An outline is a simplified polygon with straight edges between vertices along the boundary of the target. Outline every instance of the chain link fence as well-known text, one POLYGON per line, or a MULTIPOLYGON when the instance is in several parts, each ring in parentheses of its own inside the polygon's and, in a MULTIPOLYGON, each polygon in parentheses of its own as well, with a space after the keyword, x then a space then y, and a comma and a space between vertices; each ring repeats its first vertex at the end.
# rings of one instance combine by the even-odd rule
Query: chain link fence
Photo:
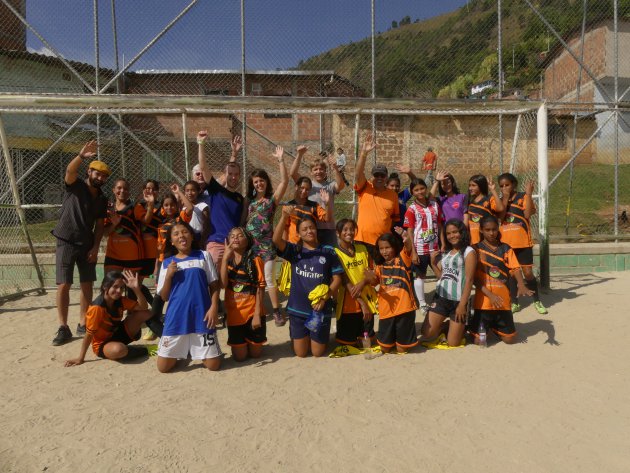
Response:
MULTIPOLYGON (((536 136, 534 104, 543 100, 549 104, 549 228, 551 241, 622 239, 628 236, 630 129, 630 61, 621 52, 630 47, 630 0, 547 0, 475 0, 445 3, 441 8, 425 0, 408 5, 405 12, 381 0, 369 2, 316 2, 312 5, 278 0, 213 2, 175 0, 155 8, 151 2, 0 0, 0 98, 17 98, 40 113, 24 113, 5 105, 2 112, 9 152, 29 234, 38 253, 52 253, 55 241, 49 233, 57 217, 65 167, 86 141, 96 138, 100 144, 100 157, 113 167, 113 177, 123 176, 131 182, 132 196, 139 197, 145 179, 184 183, 197 159, 196 131, 208 129, 207 155, 213 172, 220 173, 229 155, 231 136, 241 134, 247 145, 239 158, 246 177, 252 169, 263 166, 277 183, 277 164, 270 157, 275 145, 285 146, 288 166, 299 143, 310 147, 300 173, 307 174, 309 161, 321 151, 342 147, 349 158, 345 176, 352 182, 356 139, 373 130, 380 144, 375 156, 392 171, 401 163, 418 170, 423 152, 431 145, 439 156, 438 167, 452 171, 462 190, 471 174, 481 172, 494 176, 512 170, 523 183, 536 177, 536 136), (132 112, 112 108, 97 114, 78 104, 74 114, 39 107, 27 94, 86 96, 117 94, 128 96, 130 109, 136 96, 171 97, 169 108, 141 106, 132 112), (214 99, 211 109, 178 113, 176 97, 214 99), (357 120, 347 100, 384 99, 357 120), (260 97, 264 103, 256 113, 233 104, 235 97, 260 97), (281 104, 305 96, 313 100, 309 114, 281 104), (387 100, 404 104, 399 114, 384 109, 387 100), (448 113, 463 107, 473 111, 467 114, 448 113), (513 112, 517 100, 524 111, 513 112), (497 113, 486 113, 490 103, 497 113)), ((28 243, 21 228, 7 174, 0 177, 0 234, 4 256, 28 252, 28 243)), ((349 185, 338 198, 337 216, 351 215, 354 196, 349 185)))

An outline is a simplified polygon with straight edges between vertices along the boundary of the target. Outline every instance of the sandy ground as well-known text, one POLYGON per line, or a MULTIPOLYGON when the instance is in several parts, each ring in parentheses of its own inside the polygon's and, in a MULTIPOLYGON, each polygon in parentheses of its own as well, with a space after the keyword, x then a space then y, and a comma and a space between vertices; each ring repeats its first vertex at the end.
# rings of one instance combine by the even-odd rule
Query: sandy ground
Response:
MULTIPOLYGON (((64 368, 61 362, 79 354, 79 338, 60 348, 49 345, 56 329, 54 294, 20 299, 0 306, 3 334, 0 346, 2 415, 0 419, 0 472, 156 471, 289 471, 382 471, 555 472, 630 472, 630 346, 624 336, 630 329, 628 313, 630 272, 553 278, 553 291, 544 297, 551 315, 539 317, 530 305, 516 316, 521 343, 510 347, 498 342, 487 349, 472 346, 447 351, 423 349, 403 356, 389 355, 370 361, 358 356, 336 359, 294 359, 288 341, 288 328, 269 327, 270 343, 262 360, 238 364, 227 357, 222 371, 212 374, 194 362, 169 375, 158 374, 154 359, 122 364, 88 357, 89 361, 80 367, 64 368)), ((76 326, 78 305, 71 306, 71 327, 76 326)), ((219 332, 224 350, 227 333, 219 332)))

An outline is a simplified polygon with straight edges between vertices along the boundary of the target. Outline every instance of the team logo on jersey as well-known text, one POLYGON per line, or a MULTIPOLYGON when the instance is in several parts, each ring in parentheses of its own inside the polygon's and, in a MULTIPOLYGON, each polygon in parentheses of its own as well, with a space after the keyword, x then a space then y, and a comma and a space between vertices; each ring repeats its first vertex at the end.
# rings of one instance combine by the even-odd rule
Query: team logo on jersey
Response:
POLYGON ((499 278, 501 274, 497 267, 491 267, 488 273, 492 278, 497 279, 499 278))
POLYGON ((235 293, 239 293, 244 289, 244 285, 240 284, 237 284, 233 286, 233 290, 235 293))
POLYGON ((321 264, 325 264, 326 262, 326 258, 324 256, 320 256, 319 259, 319 263, 321 264))
POLYGON ((474 223, 478 223, 481 219, 481 216, 476 215, 471 218, 471 219, 474 223))
POLYGON ((394 281, 393 278, 388 278, 385 280, 385 284, 387 285, 391 285, 393 282, 394 281))
POLYGON ((454 209, 458 209, 460 207, 460 203, 458 202, 453 202, 452 204, 452 208, 454 209))
POLYGON ((509 223, 513 223, 514 219, 514 215, 510 214, 509 214, 506 219, 507 222, 509 223))
POLYGON ((119 227, 118 226, 115 230, 115 231, 117 234, 121 234, 123 232, 123 228, 119 227))

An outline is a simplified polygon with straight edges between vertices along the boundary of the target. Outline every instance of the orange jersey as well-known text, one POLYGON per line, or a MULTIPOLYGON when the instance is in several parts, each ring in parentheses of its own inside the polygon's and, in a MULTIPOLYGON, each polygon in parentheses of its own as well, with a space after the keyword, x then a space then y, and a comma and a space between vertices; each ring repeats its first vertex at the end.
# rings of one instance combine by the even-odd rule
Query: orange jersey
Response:
MULTIPOLYGON (((252 275, 248 274, 244 261, 236 265, 233 258, 227 263, 228 275, 228 279, 225 290, 225 296, 224 301, 227 314, 227 325, 232 326, 244 325, 254 314, 256 303, 256 296, 258 289, 265 287, 264 266, 262 259, 257 256, 252 259, 251 269, 252 275)), ((262 306, 260 310, 265 310, 262 306)), ((265 316, 262 312, 260 316, 265 316)))
POLYGON ((162 262, 164 259, 164 253, 166 245, 166 239, 168 235, 169 230, 174 224, 179 222, 180 220, 188 223, 192 220, 192 215, 188 215, 183 209, 175 219, 169 220, 165 219, 163 223, 158 227, 157 250, 158 256, 158 261, 162 262))
POLYGON ((327 211, 317 203, 308 200, 306 205, 299 205, 293 200, 287 203, 296 207, 291 214, 289 220, 286 224, 286 229, 288 233, 287 242, 296 243, 299 241, 299 236, 297 232, 297 223, 306 216, 309 216, 317 222, 321 222, 326 221, 327 215, 327 211))
POLYGON ((388 189, 376 190, 371 181, 366 181, 366 183, 360 188, 355 185, 355 190, 358 195, 358 218, 357 222, 358 230, 355 240, 374 245, 379 237, 385 233, 389 233, 394 223, 400 221, 398 196, 395 191, 388 189))
POLYGON ((102 294, 92 302, 88 308, 86 315, 86 332, 93 336, 92 343, 93 352, 98 355, 100 347, 109 341, 115 331, 123 322, 123 317, 124 311, 131 310, 137 305, 136 301, 123 297, 119 300, 114 302, 114 308, 110 310, 107 306, 102 294))
MULTIPOLYGON (((115 212, 122 218, 119 223, 108 236, 106 251, 106 257, 119 260, 128 261, 135 261, 143 258, 143 246, 141 234, 135 218, 133 205, 130 201, 123 209, 115 212)), ((106 226, 112 224, 109 216, 104 223, 106 226)))
MULTIPOLYGON (((533 246, 531 235, 531 229, 529 220, 525 216, 525 193, 519 192, 510 198, 508 203, 504 220, 500 228, 501 234, 501 241, 508 244, 513 248, 528 248, 533 246)), ((533 213, 536 210, 534 206, 533 213)))
POLYGON ((378 295, 378 302, 379 318, 384 319, 392 317, 416 310, 417 306, 413 292, 413 285, 411 273, 411 255, 404 250, 392 262, 380 265, 376 265, 375 272, 378 279, 379 288, 378 295))
POLYGON ((513 251, 508 244, 502 243, 494 250, 489 247, 484 240, 474 246, 478 256, 478 260, 475 273, 475 284, 478 288, 475 292, 474 305, 474 309, 499 310, 511 310, 511 303, 508 285, 508 281, 511 276, 509 272, 520 268, 518 261, 513 251), (501 307, 496 307, 492 305, 489 298, 482 292, 481 287, 485 288, 502 299, 503 303, 501 307))
POLYGON ((471 244, 477 244, 480 240, 480 227, 479 222, 483 217, 491 215, 496 216, 496 201, 494 196, 483 196, 478 202, 470 201, 468 205, 469 223, 469 227, 471 240, 471 244))
POLYGON ((437 156, 434 152, 430 151, 427 151, 424 156, 422 161, 424 166, 423 169, 426 170, 432 170, 434 169, 434 165, 437 158, 437 156))
POLYGON ((146 202, 144 201, 140 201, 135 206, 134 211, 134 215, 140 229, 143 241, 144 259, 155 259, 158 255, 157 249, 158 229, 160 225, 164 222, 165 216, 164 210, 158 205, 153 209, 151 219, 149 223, 144 222, 147 213, 146 202))

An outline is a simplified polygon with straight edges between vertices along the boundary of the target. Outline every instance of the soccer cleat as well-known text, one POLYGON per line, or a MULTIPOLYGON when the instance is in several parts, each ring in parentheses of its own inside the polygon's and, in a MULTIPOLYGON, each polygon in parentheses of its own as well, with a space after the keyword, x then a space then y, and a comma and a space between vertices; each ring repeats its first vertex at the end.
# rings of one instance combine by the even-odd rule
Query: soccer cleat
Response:
POLYGON ((77 324, 76 333, 77 336, 84 336, 86 333, 86 326, 84 325, 77 324))
POLYGON ((59 346, 64 344, 72 340, 72 333, 67 325, 63 326, 60 326, 54 339, 53 338, 52 346, 59 346))
POLYGON ((512 313, 516 313, 520 311, 521 309, 520 304, 516 303, 512 303, 511 305, 511 309, 512 313))
POLYGON ((151 329, 148 329, 147 331, 142 338, 143 340, 150 341, 156 340, 157 336, 151 329))
POLYGON ((535 301, 534 304, 533 304, 537 312, 542 315, 548 314, 548 311, 540 301, 535 301))
POLYGON ((281 327, 285 325, 286 324, 286 320, 280 310, 279 309, 273 311, 274 322, 277 327, 281 327))

